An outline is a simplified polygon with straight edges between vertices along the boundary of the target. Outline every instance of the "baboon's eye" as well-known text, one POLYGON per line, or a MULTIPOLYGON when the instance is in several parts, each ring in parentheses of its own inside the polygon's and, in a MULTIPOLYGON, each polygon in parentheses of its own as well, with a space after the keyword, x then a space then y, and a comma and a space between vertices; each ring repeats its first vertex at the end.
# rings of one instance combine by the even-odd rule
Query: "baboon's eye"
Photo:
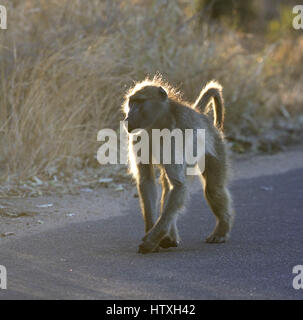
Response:
POLYGON ((140 104, 144 102, 144 99, 140 98, 133 98, 129 101, 132 103, 140 104))
POLYGON ((133 98, 129 101, 129 105, 131 109, 135 109, 133 108, 138 109, 136 108, 140 109, 143 106, 144 102, 144 100, 143 99, 139 99, 135 98, 134 100, 133 98))

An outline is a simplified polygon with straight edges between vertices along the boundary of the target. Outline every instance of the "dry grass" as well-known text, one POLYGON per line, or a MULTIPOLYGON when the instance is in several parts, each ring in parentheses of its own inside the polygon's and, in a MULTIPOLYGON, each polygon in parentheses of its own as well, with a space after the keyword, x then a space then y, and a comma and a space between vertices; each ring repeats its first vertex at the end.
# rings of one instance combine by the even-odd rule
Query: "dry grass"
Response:
POLYGON ((262 135, 264 131, 281 112, 290 120, 302 111, 303 96, 298 84, 302 79, 302 69, 298 71, 298 65, 302 63, 303 44, 302 39, 295 42, 296 50, 288 50, 294 43, 284 38, 258 50, 252 50, 251 40, 233 32, 211 25, 195 26, 194 19, 190 19, 190 7, 183 1, 139 1, 25 0, 1 1, 8 9, 8 30, 0 32, 0 164, 2 181, 26 179, 33 176, 48 174, 54 168, 66 172, 87 167, 97 167, 96 154, 98 146, 96 139, 98 130, 105 127, 117 128, 121 116, 120 107, 124 93, 133 80, 140 80, 159 71, 174 85, 183 90, 186 99, 193 101, 206 81, 215 78, 222 82, 227 105, 227 133, 232 139, 237 135, 262 135))

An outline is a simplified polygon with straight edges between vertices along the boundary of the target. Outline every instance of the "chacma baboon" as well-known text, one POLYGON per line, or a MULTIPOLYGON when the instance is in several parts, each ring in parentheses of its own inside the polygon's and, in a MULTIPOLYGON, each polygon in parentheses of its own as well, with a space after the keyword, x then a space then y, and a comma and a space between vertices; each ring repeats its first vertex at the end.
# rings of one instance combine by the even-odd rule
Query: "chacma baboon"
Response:
MULTIPOLYGON (((226 241, 229 236, 233 221, 234 211, 230 194, 227 187, 228 173, 228 167, 225 143, 223 134, 224 104, 222 93, 222 88, 218 82, 214 81, 209 82, 204 88, 196 101, 192 104, 183 101, 179 93, 173 88, 162 80, 161 76, 157 75, 152 79, 147 79, 136 84, 126 94, 123 108, 128 126, 127 130, 130 134, 135 129, 145 129, 148 133, 153 129, 167 129, 171 130, 178 128, 182 130, 189 129, 205 129, 205 170, 199 174, 203 183, 205 197, 216 218, 216 226, 211 235, 205 240, 209 243, 221 243, 226 241), (214 114, 214 120, 210 119, 204 110, 212 103, 214 114)), ((161 163, 156 166, 160 168, 160 179, 162 186, 162 193, 160 207, 160 215, 154 224, 154 219, 156 212, 157 193, 155 179, 154 166, 151 162, 147 164, 137 163, 136 156, 132 150, 132 143, 129 147, 129 154, 131 169, 136 180, 145 227, 145 234, 139 247, 139 253, 157 252, 159 248, 178 247, 179 237, 176 223, 178 213, 184 206, 187 197, 186 174, 187 163, 179 164, 167 164, 161 163)))

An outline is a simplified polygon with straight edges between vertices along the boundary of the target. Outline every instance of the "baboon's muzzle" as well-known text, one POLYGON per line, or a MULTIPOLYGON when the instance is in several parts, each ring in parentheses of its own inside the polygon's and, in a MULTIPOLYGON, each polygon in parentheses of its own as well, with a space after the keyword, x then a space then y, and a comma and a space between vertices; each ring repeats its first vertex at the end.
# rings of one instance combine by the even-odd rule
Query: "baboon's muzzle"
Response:
POLYGON ((132 133, 131 132, 134 128, 130 125, 128 121, 128 117, 124 119, 123 124, 125 129, 128 133, 132 133))

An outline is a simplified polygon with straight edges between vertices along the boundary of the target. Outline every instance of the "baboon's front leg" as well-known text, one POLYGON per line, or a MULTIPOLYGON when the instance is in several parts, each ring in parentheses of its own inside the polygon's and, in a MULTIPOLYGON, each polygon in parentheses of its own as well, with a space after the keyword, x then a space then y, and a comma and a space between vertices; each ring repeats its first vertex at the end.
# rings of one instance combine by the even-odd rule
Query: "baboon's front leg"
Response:
POLYGON ((162 213, 156 223, 153 227, 145 236, 142 243, 139 247, 139 253, 145 253, 152 252, 156 248, 157 248, 162 239, 168 235, 171 227, 177 217, 178 210, 182 208, 184 204, 185 200, 187 196, 187 191, 185 183, 184 170, 183 165, 169 165, 165 168, 166 170, 166 174, 169 180, 172 187, 167 201, 162 213))
MULTIPOLYGON (((174 219, 174 220, 170 227, 169 234, 161 240, 159 246, 163 248, 176 247, 178 246, 179 240, 179 236, 176 223, 176 219, 174 219)), ((162 187, 162 194, 161 199, 160 214, 162 215, 163 212, 168 200, 170 191, 170 187, 169 182, 164 170, 162 170, 160 178, 161 183, 162 187)))
POLYGON ((168 235, 166 236, 160 241, 159 246, 162 248, 178 247, 178 245, 180 241, 180 239, 177 227, 177 219, 174 219, 172 223, 171 224, 168 235))
POLYGON ((157 198, 157 192, 154 174, 152 166, 148 165, 138 165, 139 174, 137 180, 137 187, 139 195, 141 208, 145 226, 145 232, 147 233, 153 226, 153 220, 155 215, 157 198))
POLYGON ((160 213, 161 215, 166 205, 168 198, 170 190, 170 187, 169 182, 167 178, 164 170, 163 169, 160 176, 160 180, 162 188, 162 192, 160 206, 160 213))

